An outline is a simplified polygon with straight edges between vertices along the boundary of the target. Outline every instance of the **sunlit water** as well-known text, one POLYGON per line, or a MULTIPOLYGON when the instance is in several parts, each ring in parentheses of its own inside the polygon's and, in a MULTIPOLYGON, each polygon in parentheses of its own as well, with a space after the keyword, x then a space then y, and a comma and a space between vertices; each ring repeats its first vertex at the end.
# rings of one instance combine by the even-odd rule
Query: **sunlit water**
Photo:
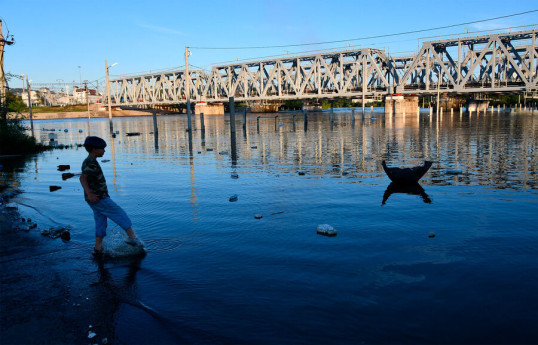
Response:
MULTIPOLYGON (((190 155, 186 116, 158 116, 158 139, 153 132, 152 117, 115 118, 114 125, 120 134, 112 141, 108 133, 108 119, 91 119, 91 134, 103 136, 109 144, 101 163, 113 199, 129 213, 138 236, 144 240, 149 252, 136 272, 115 269, 115 262, 106 263, 112 275, 129 282, 128 291, 156 314, 142 319, 132 316, 131 308, 117 308, 117 330, 125 343, 173 343, 179 338, 186 342, 270 344, 313 343, 319 344, 368 343, 517 343, 538 341, 538 175, 538 115, 521 113, 447 114, 438 121, 427 114, 387 117, 380 113, 357 114, 354 122, 349 111, 335 110, 332 127, 329 112, 309 114, 307 131, 300 113, 263 114, 257 131, 256 114, 249 114, 245 132, 242 115, 236 115, 236 145, 231 145, 229 116, 206 116, 204 132, 198 116, 193 118, 192 151, 190 155), (414 166, 431 159, 434 165, 421 181, 423 194, 385 193, 390 182, 380 166, 384 158, 390 166, 414 166), (339 231, 335 238, 316 234, 317 224, 329 224, 339 231), (126 132, 141 132, 140 136, 126 136, 126 132), (235 194, 238 201, 228 201, 235 194)), ((72 225, 72 240, 87 245, 88 256, 93 243, 93 219, 77 177, 64 181, 55 166, 68 163, 76 173, 87 154, 82 147, 45 153, 32 158, 17 175, 24 193, 17 198, 22 210, 36 218, 41 228, 58 224, 72 225), (49 185, 59 185, 63 189, 49 193, 49 185)), ((81 144, 88 133, 88 120, 35 121, 36 134, 45 142, 53 128, 61 144, 81 144)), ((110 222, 108 240, 120 235, 120 229, 110 222)))

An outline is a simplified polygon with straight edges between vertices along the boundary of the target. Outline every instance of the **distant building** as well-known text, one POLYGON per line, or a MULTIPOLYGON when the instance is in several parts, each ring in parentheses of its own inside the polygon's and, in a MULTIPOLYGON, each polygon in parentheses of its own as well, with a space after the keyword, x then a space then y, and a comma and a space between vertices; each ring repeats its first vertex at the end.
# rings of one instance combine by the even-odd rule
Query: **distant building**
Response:
MULTIPOLYGON (((41 104, 40 93, 37 91, 32 90, 31 93, 31 98, 32 106, 38 105, 41 104)), ((28 92, 26 91, 24 92, 22 92, 21 95, 23 101, 26 106, 29 106, 28 99, 28 92)))
POLYGON ((87 92, 85 88, 75 88, 73 92, 73 99, 76 104, 85 104, 88 102, 91 104, 95 103, 100 100, 100 94, 94 89, 88 89, 87 92))

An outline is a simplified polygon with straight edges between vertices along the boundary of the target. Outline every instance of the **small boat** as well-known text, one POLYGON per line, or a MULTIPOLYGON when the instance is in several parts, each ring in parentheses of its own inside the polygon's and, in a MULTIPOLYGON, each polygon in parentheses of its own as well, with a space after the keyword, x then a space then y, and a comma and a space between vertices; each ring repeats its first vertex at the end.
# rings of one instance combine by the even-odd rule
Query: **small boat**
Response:
POLYGON ((425 161, 424 165, 410 168, 391 168, 387 167, 386 163, 383 159, 382 165, 385 172, 392 182, 399 184, 413 184, 418 182, 427 172, 433 163, 430 161, 425 161))
POLYGON ((125 134, 128 136, 139 136, 140 134, 140 132, 129 132, 125 134))

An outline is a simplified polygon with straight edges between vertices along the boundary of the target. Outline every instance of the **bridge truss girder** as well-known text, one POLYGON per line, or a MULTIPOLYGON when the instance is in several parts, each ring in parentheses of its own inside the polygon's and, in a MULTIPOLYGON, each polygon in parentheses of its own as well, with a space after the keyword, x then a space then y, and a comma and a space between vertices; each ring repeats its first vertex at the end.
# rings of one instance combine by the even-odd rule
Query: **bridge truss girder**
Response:
POLYGON ((436 92, 438 86, 444 92, 466 93, 473 92, 498 92, 533 91, 537 89, 537 77, 538 43, 535 29, 513 33, 495 34, 483 36, 471 37, 455 40, 432 41, 424 42, 418 53, 404 69, 400 69, 396 73, 402 76, 396 86, 397 92, 431 93, 436 92), (513 42, 520 43, 514 46, 513 42))
MULTIPOLYGON (((111 80, 111 94, 112 102, 118 105, 129 106, 186 103, 186 94, 187 78, 184 70, 158 73, 124 77, 119 79, 111 80)), ((190 83, 190 99, 196 99, 198 95, 202 92, 207 77, 205 71, 199 70, 190 70, 188 79, 190 83)), ((108 102, 107 95, 105 94, 103 104, 108 102)))
POLYGON ((389 78, 390 72, 388 59, 383 51, 375 49, 359 49, 361 50, 344 51, 320 54, 242 63, 213 67, 201 98, 204 101, 227 101, 231 96, 240 101, 269 100, 306 99, 362 96, 364 90, 365 96, 383 92, 389 87, 389 78))
MULTIPOLYGON (((368 48, 321 53, 292 57, 286 57, 216 66, 208 73, 201 70, 189 71, 190 100, 212 102, 226 102, 232 96, 238 101, 279 101, 303 99, 342 98, 353 98, 379 96, 395 92, 409 94, 432 94, 438 91, 456 93, 497 92, 536 92, 538 88, 538 45, 536 31, 532 30, 463 37, 425 42, 415 56, 390 57, 383 50, 368 48)), ((185 93, 187 80, 184 70, 178 70, 122 78, 111 80, 112 101, 118 105, 150 105, 186 103, 185 93)), ((108 103, 105 95, 103 103, 108 103)))

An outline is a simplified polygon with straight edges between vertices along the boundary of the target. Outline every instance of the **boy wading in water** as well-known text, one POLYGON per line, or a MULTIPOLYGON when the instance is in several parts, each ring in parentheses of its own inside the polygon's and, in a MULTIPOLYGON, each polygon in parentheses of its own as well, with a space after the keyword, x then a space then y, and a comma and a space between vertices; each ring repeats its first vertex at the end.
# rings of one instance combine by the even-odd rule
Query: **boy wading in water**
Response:
POLYGON ((84 190, 84 196, 86 201, 94 212, 96 240, 93 255, 101 255, 103 251, 102 245, 104 237, 106 236, 107 218, 109 218, 125 230, 128 236, 126 243, 135 246, 143 246, 132 229, 132 223, 124 210, 111 200, 109 196, 105 178, 101 168, 96 158, 102 157, 105 151, 106 143, 103 139, 95 136, 89 136, 85 139, 84 146, 89 154, 82 164, 82 173, 80 179, 81 184, 84 190))

